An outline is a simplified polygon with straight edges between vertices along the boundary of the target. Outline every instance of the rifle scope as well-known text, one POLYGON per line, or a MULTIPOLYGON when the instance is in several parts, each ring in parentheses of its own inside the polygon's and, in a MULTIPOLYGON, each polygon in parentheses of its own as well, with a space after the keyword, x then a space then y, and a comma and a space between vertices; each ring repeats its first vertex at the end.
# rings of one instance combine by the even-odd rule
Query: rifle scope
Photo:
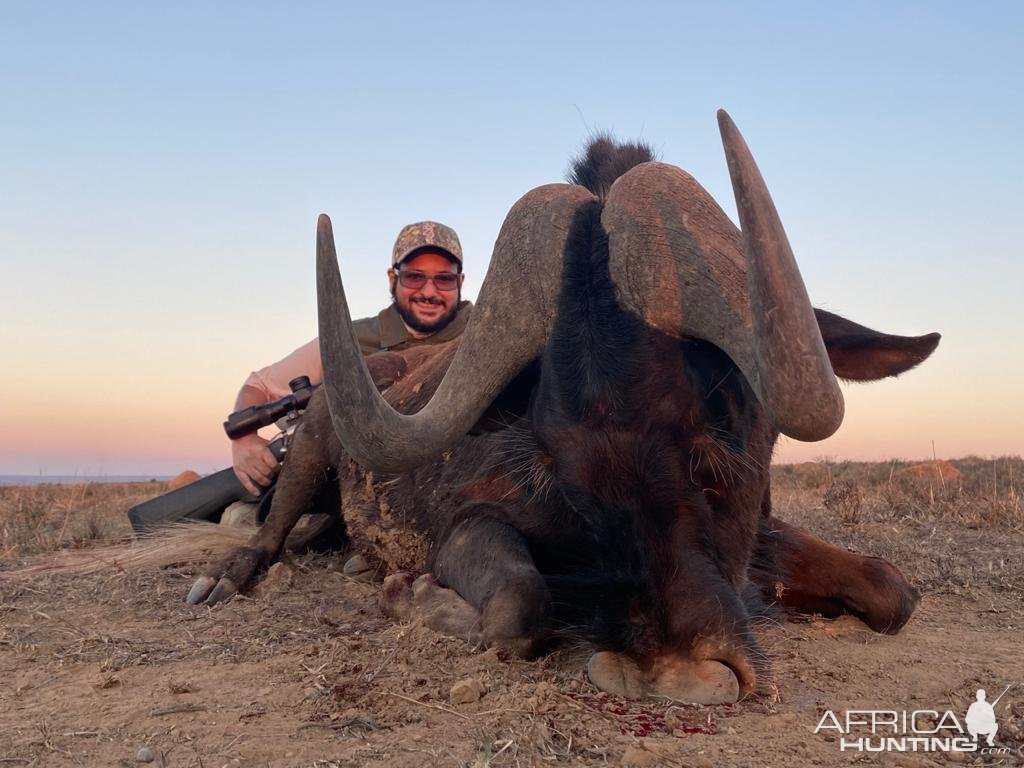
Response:
POLYGON ((255 432, 262 427, 266 426, 291 413, 305 409, 315 388, 307 376, 299 376, 288 383, 292 393, 277 400, 258 406, 254 406, 232 413, 223 424, 227 436, 232 440, 255 432))

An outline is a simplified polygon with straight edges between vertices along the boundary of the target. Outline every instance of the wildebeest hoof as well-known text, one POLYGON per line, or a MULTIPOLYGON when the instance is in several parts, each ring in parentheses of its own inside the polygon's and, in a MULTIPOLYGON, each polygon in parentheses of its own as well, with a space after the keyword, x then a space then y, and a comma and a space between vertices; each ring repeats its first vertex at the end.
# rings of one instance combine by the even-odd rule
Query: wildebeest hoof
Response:
POLYGON ((845 591, 844 600, 845 606, 873 630, 880 633, 895 634, 909 621, 920 599, 920 593, 892 563, 877 557, 864 557, 861 563, 859 579, 851 580, 845 591))
POLYGON ((389 575, 385 578, 379 600, 379 606, 384 614, 398 621, 407 621, 411 619, 412 613, 412 601, 413 597, 412 586, 415 578, 412 574, 405 572, 400 572, 389 575))
POLYGON ((715 660, 696 661, 673 658, 658 661, 648 670, 642 670, 631 658, 607 651, 594 654, 588 662, 588 676, 595 686, 606 692, 631 698, 656 697, 697 704, 712 704, 733 703, 739 699, 740 687, 737 677, 729 667, 715 660))
POLYGON ((217 584, 206 600, 206 604, 211 605, 228 599, 238 592, 238 585, 231 579, 225 576, 217 584))
POLYGON ((471 605, 453 590, 441 586, 433 574, 423 574, 412 585, 414 612, 424 625, 442 634, 463 639, 470 643, 475 644, 480 642, 480 613, 471 605))
POLYGON ((432 574, 424 574, 414 580, 411 574, 399 573, 386 577, 380 601, 381 608, 387 615, 402 621, 417 620, 427 627, 442 634, 460 638, 474 644, 480 642, 480 613, 454 591, 441 586, 432 574))
POLYGON ((539 588, 532 593, 521 585, 507 585, 496 592, 485 605, 481 619, 484 643, 489 647, 497 648, 514 656, 527 659, 535 657, 544 639, 541 629, 544 624, 544 616, 548 598, 546 588, 538 576, 539 588))
POLYGON ((237 593, 239 587, 230 579, 225 577, 218 580, 208 576, 202 576, 195 582, 186 599, 187 604, 194 605, 204 602, 208 605, 212 605, 227 599, 237 593))
POLYGON ((217 579, 209 576, 201 576, 196 580, 186 598, 187 605, 196 605, 204 601, 217 584, 217 579))
POLYGON ((227 599, 236 593, 251 580, 264 557, 264 552, 250 547, 239 547, 232 551, 195 581, 185 601, 192 606, 204 602, 209 606, 227 599))
POLYGON ((593 654, 589 660, 587 670, 589 679, 599 690, 629 698, 641 698, 646 695, 646 687, 642 680, 642 674, 638 666, 629 658, 612 652, 603 651, 593 654))

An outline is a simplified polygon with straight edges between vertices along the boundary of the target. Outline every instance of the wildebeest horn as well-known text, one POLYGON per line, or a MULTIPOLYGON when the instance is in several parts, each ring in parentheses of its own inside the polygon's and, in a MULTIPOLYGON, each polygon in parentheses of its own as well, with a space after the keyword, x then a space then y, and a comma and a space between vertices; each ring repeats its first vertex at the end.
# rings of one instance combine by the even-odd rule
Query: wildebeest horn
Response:
POLYGON ((724 111, 719 111, 719 122, 742 225, 741 233, 712 198, 692 177, 674 166, 646 162, 623 175, 611 189, 601 219, 609 237, 609 264, 621 304, 655 327, 672 335, 702 338, 722 348, 743 373, 781 432, 801 441, 821 440, 832 434, 843 420, 843 398, 833 374, 801 276, 766 186, 738 130, 724 111))
POLYGON ((334 427, 348 454, 372 471, 398 472, 433 460, 469 431, 497 395, 528 364, 540 354, 554 323, 566 241, 576 214, 589 204, 596 204, 595 198, 584 188, 563 183, 541 186, 524 195, 510 210, 498 236, 488 270, 471 317, 450 368, 428 404, 415 415, 397 413, 377 392, 360 353, 339 272, 330 218, 320 215, 317 237, 317 273, 321 355, 323 360, 325 389, 334 427))
POLYGON ((724 110, 718 110, 718 120, 737 205, 747 264, 747 281, 750 294, 754 349, 761 375, 761 398, 782 432, 796 439, 812 441, 826 438, 835 432, 841 424, 844 412, 843 398, 829 360, 811 304, 785 232, 763 178, 740 132, 724 110))

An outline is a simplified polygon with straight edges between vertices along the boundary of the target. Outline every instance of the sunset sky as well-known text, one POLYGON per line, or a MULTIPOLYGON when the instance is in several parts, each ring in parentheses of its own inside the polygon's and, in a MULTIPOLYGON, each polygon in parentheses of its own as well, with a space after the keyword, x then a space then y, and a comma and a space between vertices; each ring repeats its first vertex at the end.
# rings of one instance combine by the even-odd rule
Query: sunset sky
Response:
POLYGON ((0 4, 0 259, 3 265, 0 402, 7 437, 0 448, 0 474, 174 474, 188 467, 206 473, 230 463, 221 425, 247 372, 279 358, 316 334, 314 235, 317 213, 331 214, 354 316, 374 314, 389 301, 385 273, 394 236, 404 223, 430 218, 456 228, 466 253, 466 294, 474 299, 504 215, 517 198, 535 185, 562 180, 568 161, 593 129, 649 140, 664 160, 688 169, 735 219, 735 206, 714 118, 725 107, 744 134, 768 182, 815 304, 889 333, 944 335, 934 358, 896 381, 846 387, 847 419, 837 435, 816 445, 783 441, 777 459, 926 457, 989 456, 1024 452, 1024 300, 1023 4, 942 2, 762 3, 568 4, 362 4, 354 11, 339 3, 69 3, 0 4))

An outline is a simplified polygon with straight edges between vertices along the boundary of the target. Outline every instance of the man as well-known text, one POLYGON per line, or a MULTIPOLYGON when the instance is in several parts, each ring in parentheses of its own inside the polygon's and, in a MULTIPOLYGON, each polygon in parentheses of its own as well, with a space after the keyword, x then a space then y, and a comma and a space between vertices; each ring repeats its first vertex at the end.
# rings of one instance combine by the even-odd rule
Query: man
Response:
MULTIPOLYGON (((461 335, 467 324, 472 304, 461 300, 461 288, 463 283, 461 246, 454 230, 437 222, 426 221, 408 225, 401 230, 394 245, 391 266, 387 273, 393 303, 375 317, 358 320, 353 324, 364 356, 387 350, 401 350, 421 344, 434 344, 449 341, 461 335)), ((320 384, 323 378, 318 339, 314 339, 278 362, 251 373, 244 383, 236 399, 235 410, 264 404, 290 393, 287 382, 301 375, 308 376, 312 384, 320 384)), ((272 483, 278 469, 278 462, 267 448, 268 441, 254 433, 232 441, 232 462, 235 473, 245 488, 255 496, 272 483)))
POLYGON ((987 737, 987 743, 989 747, 995 746, 994 737, 998 730, 998 725, 995 717, 994 706, 999 700, 991 704, 986 701, 986 691, 980 688, 976 692, 976 701, 970 705, 965 719, 968 731, 976 743, 979 735, 987 737))

